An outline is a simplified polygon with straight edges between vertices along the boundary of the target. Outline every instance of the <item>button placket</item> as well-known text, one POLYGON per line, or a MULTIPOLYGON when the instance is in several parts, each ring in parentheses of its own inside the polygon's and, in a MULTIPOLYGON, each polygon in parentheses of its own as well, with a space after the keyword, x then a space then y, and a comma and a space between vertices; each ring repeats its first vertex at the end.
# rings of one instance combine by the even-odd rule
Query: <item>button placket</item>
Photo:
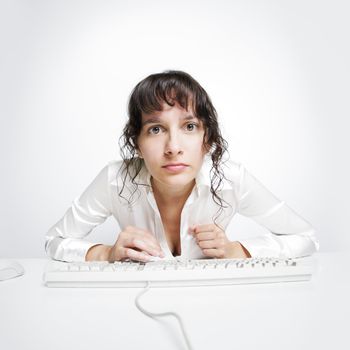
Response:
POLYGON ((152 192, 147 193, 147 198, 150 205, 153 210, 154 214, 154 218, 156 230, 156 236, 158 239, 162 249, 167 256, 172 256, 172 254, 169 248, 165 235, 164 227, 161 218, 159 210, 155 201, 155 200, 154 196, 152 192))
POLYGON ((190 242, 194 240, 193 236, 189 234, 188 229, 189 231, 189 222, 188 220, 190 212, 193 206, 198 202, 200 197, 197 191, 196 195, 193 190, 190 196, 186 202, 183 209, 181 214, 180 225, 180 232, 181 252, 181 256, 179 257, 188 257, 188 253, 191 249, 191 245, 196 243, 190 242))

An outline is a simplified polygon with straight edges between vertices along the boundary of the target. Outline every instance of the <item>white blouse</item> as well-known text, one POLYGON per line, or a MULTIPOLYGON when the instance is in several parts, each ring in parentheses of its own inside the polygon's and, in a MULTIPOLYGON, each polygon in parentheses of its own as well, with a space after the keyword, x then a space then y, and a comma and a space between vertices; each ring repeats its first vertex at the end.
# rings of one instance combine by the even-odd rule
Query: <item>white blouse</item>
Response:
MULTIPOLYGON (((154 234, 167 258, 174 258, 168 246, 161 218, 152 190, 150 179, 150 174, 145 166, 141 170, 135 180, 139 185, 131 205, 124 199, 118 195, 122 185, 122 176, 117 173, 123 162, 112 160, 101 170, 92 182, 81 195, 74 199, 71 206, 60 220, 50 228, 46 235, 45 249, 48 256, 54 259, 70 262, 75 261, 85 261, 85 256, 89 248, 99 243, 86 241, 85 237, 98 225, 104 222, 112 214, 122 230, 129 225, 145 229, 154 234)), ((223 169, 226 177, 223 181, 220 195, 231 205, 223 209, 216 222, 225 229, 236 213, 250 218, 271 232, 253 238, 249 238, 239 241, 249 252, 252 257, 278 257, 282 258, 307 256, 319 250, 319 244, 312 226, 267 189, 240 163, 229 161, 224 164, 223 169)), ((197 224, 209 224, 214 222, 219 206, 214 202, 210 189, 210 180, 209 173, 211 166, 211 159, 206 157, 196 179, 196 183, 182 210, 180 223, 181 257, 186 258, 206 258, 192 235, 188 233, 189 226, 197 224)), ((128 200, 134 189, 130 179, 126 179, 123 195, 128 200)))

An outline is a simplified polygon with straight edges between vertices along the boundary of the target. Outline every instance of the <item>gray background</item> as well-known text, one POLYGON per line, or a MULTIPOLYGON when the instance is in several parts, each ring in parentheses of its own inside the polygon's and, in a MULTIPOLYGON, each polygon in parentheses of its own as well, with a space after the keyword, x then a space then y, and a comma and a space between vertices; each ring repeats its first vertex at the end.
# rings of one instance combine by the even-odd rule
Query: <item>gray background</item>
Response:
MULTIPOLYGON (((321 251, 349 250, 350 243, 347 220, 349 216, 349 112, 349 6, 346 1, 251 1, 78 1, 13 1, 0 1, 0 112, 1 192, 0 257, 44 257, 44 234, 65 212, 109 160, 119 159, 118 139, 126 119, 126 103, 132 88, 147 75, 167 69, 180 69, 188 72, 206 89, 218 111, 224 137, 229 141, 231 159, 241 162, 278 197, 315 226, 321 245, 321 251)), ((264 229, 246 218, 235 216, 227 233, 233 239, 265 233, 264 229)), ((92 241, 113 243, 119 231, 118 224, 110 217, 105 223, 97 227, 88 238, 92 241)))

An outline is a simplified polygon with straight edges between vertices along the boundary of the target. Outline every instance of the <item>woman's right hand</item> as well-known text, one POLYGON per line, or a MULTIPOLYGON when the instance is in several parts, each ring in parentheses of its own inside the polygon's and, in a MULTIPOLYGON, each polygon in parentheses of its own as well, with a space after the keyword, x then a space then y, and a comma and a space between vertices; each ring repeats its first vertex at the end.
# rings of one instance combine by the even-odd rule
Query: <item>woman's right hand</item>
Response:
POLYGON ((144 229, 139 228, 132 226, 127 226, 119 235, 117 240, 114 245, 110 248, 108 256, 108 262, 120 261, 128 259, 144 262, 150 261, 150 257, 154 256, 163 258, 165 256, 158 242, 154 236, 148 231, 144 229))

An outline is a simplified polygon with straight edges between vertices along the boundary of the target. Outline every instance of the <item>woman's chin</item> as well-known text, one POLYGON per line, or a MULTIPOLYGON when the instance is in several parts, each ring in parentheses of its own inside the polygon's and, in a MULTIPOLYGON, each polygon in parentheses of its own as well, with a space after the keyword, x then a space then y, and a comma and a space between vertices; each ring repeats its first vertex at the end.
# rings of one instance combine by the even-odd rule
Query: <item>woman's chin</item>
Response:
POLYGON ((192 184, 193 186, 195 182, 194 177, 185 176, 178 174, 180 175, 163 177, 157 181, 161 182, 163 185, 175 188, 179 188, 179 189, 187 187, 191 185, 192 184))

